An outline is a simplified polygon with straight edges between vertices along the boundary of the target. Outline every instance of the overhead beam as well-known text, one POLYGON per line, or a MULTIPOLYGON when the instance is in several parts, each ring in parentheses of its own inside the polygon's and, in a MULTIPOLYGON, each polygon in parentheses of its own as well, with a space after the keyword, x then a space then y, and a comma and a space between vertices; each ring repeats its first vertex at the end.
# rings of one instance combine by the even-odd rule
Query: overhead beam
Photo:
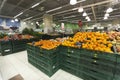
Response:
MULTIPOLYGON (((105 0, 107 1, 103 1, 92 4, 86 5, 81 7, 86 8, 93 6, 96 6, 104 4, 109 3, 112 1, 110 0, 105 0)), ((72 11, 72 9, 70 9, 68 10, 62 11, 57 13, 51 14, 54 15, 61 14, 67 12, 72 11)), ((73 9, 76 10, 79 8, 79 7, 75 8, 73 9)))
POLYGON ((94 11, 94 6, 90 7, 92 8, 92 12, 93 12, 95 22, 97 22, 96 18, 95 9, 94 11))
MULTIPOLYGON (((98 2, 94 4, 91 4, 87 5, 81 7, 86 8, 93 6, 96 6, 108 3, 112 2, 110 1, 112 0, 108 0, 104 1, 98 2)), ((59 14, 63 14, 64 13, 65 14, 67 12, 77 10, 79 7, 75 8, 73 9, 75 10, 70 9, 62 11, 52 14, 54 16, 59 14)), ((34 17, 39 16, 39 14, 37 15, 31 17, 34 17)), ((78 2, 79 3, 82 1, 78 2)), ((68 4, 67 3, 67 5, 68 5, 68 4)), ((64 6, 65 8, 65 5, 64 6)))
MULTIPOLYGON (((27 9, 20 6, 17 6, 23 10, 27 9)), ((8 3, 7 4, 15 7, 17 5, 15 5, 8 3)), ((28 11, 32 12, 34 12, 36 11, 30 10, 28 11)))
POLYGON ((0 15, 0 17, 7 18, 12 18, 14 17, 8 16, 0 15))
MULTIPOLYGON (((71 4, 65 4, 67 5, 59 6, 63 8, 69 6, 71 4)), ((45 13, 47 12, 43 12, 43 13, 38 14, 34 16, 30 16, 32 17, 35 17, 45 13)), ((83 2, 87 0, 81 0, 77 2, 77 4, 83 2)), ((28 21, 27 17, 26 19, 23 20, 26 20, 27 19, 28 21)), ((54 9, 55 9, 55 8, 54 7, 54 9)), ((60 9, 61 9, 61 8, 60 7, 60 9)), ((52 8, 52 10, 53 10, 53 9, 52 8)))
POLYGON ((3 0, 1 5, 0 6, 0 14, 3 7, 7 0, 3 0))
MULTIPOLYGON (((29 10, 30 8, 31 10, 31 7, 35 4, 33 4, 28 8, 27 9, 20 11, 24 13, 25 12, 29 10)), ((47 0, 42 0, 38 2, 35 3, 40 3, 40 4, 46 1, 47 0)))

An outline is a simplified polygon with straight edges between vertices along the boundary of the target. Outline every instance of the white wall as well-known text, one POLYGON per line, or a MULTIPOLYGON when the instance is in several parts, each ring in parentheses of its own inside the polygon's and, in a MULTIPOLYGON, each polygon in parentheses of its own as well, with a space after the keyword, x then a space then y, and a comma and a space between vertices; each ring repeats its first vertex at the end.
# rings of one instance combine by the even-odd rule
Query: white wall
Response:
POLYGON ((28 21, 30 22, 27 22, 21 21, 21 27, 19 27, 19 31, 22 32, 23 29, 26 28, 30 28, 35 29, 36 27, 36 25, 33 21, 33 25, 31 24, 32 22, 28 21))
MULTIPOLYGON (((32 22, 29 21, 28 23, 27 21, 25 25, 23 21, 21 21, 20 24, 19 30, 21 33, 23 29, 26 28, 31 28, 35 29, 36 28, 36 24, 33 22, 33 25, 31 25, 32 22)), ((6 28, 10 28, 6 26, 6 24, 5 20, 1 23, 3 24, 0 24, 2 26, 6 28)))
POLYGON ((5 27, 6 25, 5 19, 2 23, 1 25, 0 23, 0 25, 5 27))

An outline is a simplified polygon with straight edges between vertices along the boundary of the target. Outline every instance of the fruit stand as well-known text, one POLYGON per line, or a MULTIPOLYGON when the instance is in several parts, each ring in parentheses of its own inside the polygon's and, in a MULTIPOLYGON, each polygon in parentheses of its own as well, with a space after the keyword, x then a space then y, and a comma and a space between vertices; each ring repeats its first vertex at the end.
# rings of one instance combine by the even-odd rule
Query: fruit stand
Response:
MULTIPOLYGON (((43 72, 49 76, 51 76, 60 68, 59 63, 59 58, 58 53, 59 49, 58 48, 50 49, 52 50, 46 49, 48 50, 42 49, 47 47, 43 46, 42 47, 42 48, 37 45, 40 45, 45 43, 49 43, 48 44, 52 42, 50 41, 44 41, 44 39, 42 44, 42 41, 34 44, 34 46, 30 44, 27 45, 28 60, 30 63, 43 72)), ((58 43, 56 43, 56 46, 60 44, 58 43)), ((55 43, 53 46, 54 48, 55 43)))
POLYGON ((3 56, 6 55, 11 54, 17 52, 22 51, 26 49, 26 43, 33 42, 33 41, 37 41, 40 39, 36 38, 32 37, 33 36, 26 35, 22 35, 22 37, 19 36, 19 39, 18 36, 14 35, 14 38, 13 36, 11 37, 5 36, 2 40, 1 38, 0 45, 0 51, 3 56))
POLYGON ((49 76, 52 76, 58 69, 62 69, 68 72, 85 80, 118 80, 120 79, 119 74, 120 76, 120 56, 116 51, 113 51, 112 46, 113 46, 109 39, 108 35, 104 33, 93 32, 83 33, 79 33, 75 34, 73 38, 69 38, 65 40, 62 42, 51 42, 49 39, 48 41, 44 40, 33 43, 33 44, 31 43, 27 45, 28 59, 29 62, 34 66, 42 71, 49 76), (58 65, 51 66, 51 65, 56 62, 57 64, 58 65), (57 69, 53 68, 56 66, 59 65, 57 69), (57 55, 56 58, 57 59, 53 58, 56 54, 57 55), (46 59, 42 58, 44 57, 48 57, 46 59), (51 67, 47 67, 48 64, 51 67), (50 71, 50 72, 47 71, 51 70, 50 71), (53 70, 55 69, 55 71, 53 70))

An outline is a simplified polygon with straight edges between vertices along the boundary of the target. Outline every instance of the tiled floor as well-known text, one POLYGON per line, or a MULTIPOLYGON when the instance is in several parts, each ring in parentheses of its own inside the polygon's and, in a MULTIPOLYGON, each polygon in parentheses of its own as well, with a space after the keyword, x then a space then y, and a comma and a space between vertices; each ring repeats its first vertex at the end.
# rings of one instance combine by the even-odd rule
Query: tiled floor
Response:
POLYGON ((83 80, 79 78, 60 69, 61 70, 59 70, 50 78, 39 70, 30 64, 28 63, 27 58, 27 53, 26 51, 22 51, 22 52, 17 53, 5 56, 0 56, 0 80, 7 80, 12 77, 18 74, 22 74, 21 75, 24 79, 25 80, 83 80))

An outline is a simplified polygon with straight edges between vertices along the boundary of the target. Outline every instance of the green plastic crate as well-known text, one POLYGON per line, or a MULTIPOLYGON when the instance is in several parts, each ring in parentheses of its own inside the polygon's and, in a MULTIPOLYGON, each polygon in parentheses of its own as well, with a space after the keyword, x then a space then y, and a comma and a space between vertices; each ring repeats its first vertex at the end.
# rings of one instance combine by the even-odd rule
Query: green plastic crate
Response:
POLYGON ((120 75, 116 75, 115 73, 115 78, 114 76, 113 80, 120 80, 120 75))
POLYGON ((64 55, 63 62, 66 61, 68 61, 78 64, 79 60, 79 58, 76 58, 72 56, 68 55, 64 55))
POLYGON ((99 64, 106 65, 110 65, 108 66, 114 67, 115 63, 115 61, 112 61, 104 59, 99 58, 91 57, 84 55, 79 56, 82 57, 79 59, 84 60, 85 60, 89 62, 95 62, 99 64))
POLYGON ((3 56, 7 55, 12 54, 12 50, 11 41, 0 41, 0 51, 3 56))
POLYGON ((97 79, 98 80, 111 80, 113 76, 109 76, 98 72, 97 71, 86 68, 83 69, 84 72, 83 73, 88 75, 92 77, 97 79))
POLYGON ((48 64, 52 65, 56 63, 57 62, 58 64, 59 60, 57 56, 53 57, 55 58, 50 59, 40 56, 36 56, 37 59, 42 62, 46 64, 48 64))
POLYGON ((7 55, 12 54, 12 49, 10 48, 5 49, 1 50, 1 54, 4 56, 7 55))
POLYGON ((63 68, 62 66, 62 70, 63 70, 72 74, 76 76, 78 75, 78 71, 77 71, 73 69, 68 66, 64 66, 63 68))
POLYGON ((62 65, 62 67, 70 67, 72 69, 77 70, 75 71, 79 70, 79 68, 78 64, 70 63, 72 62, 65 61, 62 65))
POLYGON ((19 44, 21 45, 17 45, 12 47, 12 51, 13 53, 18 52, 25 50, 26 50, 26 44, 19 44))
POLYGON ((119 63, 120 65, 120 54, 116 54, 117 56, 117 63, 119 63))
POLYGON ((26 44, 27 43, 27 39, 24 39, 20 40, 12 40, 12 45, 17 46, 15 45, 26 44))

